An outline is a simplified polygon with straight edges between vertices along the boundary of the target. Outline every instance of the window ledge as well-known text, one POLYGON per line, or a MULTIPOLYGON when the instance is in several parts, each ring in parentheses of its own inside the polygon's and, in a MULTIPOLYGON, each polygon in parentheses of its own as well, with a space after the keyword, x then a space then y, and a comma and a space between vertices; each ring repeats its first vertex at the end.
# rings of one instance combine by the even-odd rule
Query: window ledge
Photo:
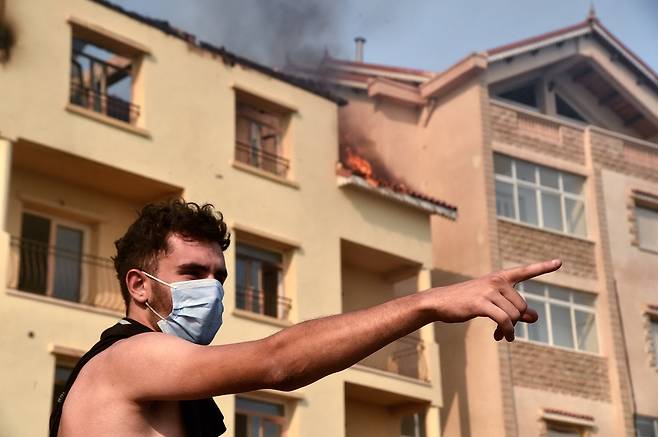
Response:
POLYGON ((147 130, 130 124, 81 107, 70 103, 68 103, 65 108, 68 112, 83 116, 91 119, 122 130, 150 139, 152 135, 147 130))
POLYGON ((402 375, 395 373, 382 370, 371 367, 358 363, 349 368, 355 370, 370 373, 381 376, 389 378, 396 379, 406 382, 412 383, 426 387, 432 387, 432 382, 424 380, 402 375))
POLYGON ((14 289, 7 289, 7 295, 34 300, 46 303, 86 312, 90 312, 113 317, 116 318, 120 318, 124 316, 124 313, 122 312, 96 307, 89 305, 73 302, 55 298, 22 291, 14 289))
POLYGON ((638 250, 651 254, 656 255, 658 255, 658 250, 637 245, 638 250))
POLYGON ((272 317, 237 308, 234 308, 231 314, 236 317, 254 321, 264 323, 278 327, 282 327, 284 328, 292 326, 294 324, 288 320, 279 319, 272 317))
POLYGON ((578 236, 578 235, 569 234, 533 225, 505 217, 497 216, 498 221, 502 221, 534 230, 544 232, 558 236, 577 240, 592 244, 595 244, 595 241, 587 237, 578 236))
POLYGON ((569 348, 561 346, 553 345, 536 341, 527 339, 520 337, 515 337, 515 341, 526 343, 543 347, 548 348, 555 349, 561 351, 576 353, 598 358, 606 358, 605 356, 599 353, 574 349, 569 348))
POLYGON ((299 183, 276 175, 253 166, 235 160, 231 162, 232 166, 237 169, 254 175, 259 176, 277 183, 296 189, 300 189, 299 183))

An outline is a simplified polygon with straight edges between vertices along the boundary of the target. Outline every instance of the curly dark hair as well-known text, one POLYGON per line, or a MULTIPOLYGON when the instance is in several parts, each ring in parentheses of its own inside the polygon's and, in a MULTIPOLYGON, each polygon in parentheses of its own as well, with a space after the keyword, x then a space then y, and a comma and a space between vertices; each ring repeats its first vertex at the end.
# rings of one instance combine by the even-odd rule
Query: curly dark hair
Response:
POLYGON ((181 198, 177 198, 157 203, 148 204, 141 209, 135 222, 129 227, 124 236, 114 242, 118 253, 112 258, 120 285, 123 298, 127 309, 130 300, 130 296, 126 282, 126 274, 131 269, 136 268, 156 274, 158 258, 168 250, 168 237, 173 234, 177 234, 183 237, 205 242, 217 242, 222 250, 226 250, 230 243, 230 233, 221 213, 214 209, 214 205, 206 203, 202 205, 192 202, 187 202, 181 198))

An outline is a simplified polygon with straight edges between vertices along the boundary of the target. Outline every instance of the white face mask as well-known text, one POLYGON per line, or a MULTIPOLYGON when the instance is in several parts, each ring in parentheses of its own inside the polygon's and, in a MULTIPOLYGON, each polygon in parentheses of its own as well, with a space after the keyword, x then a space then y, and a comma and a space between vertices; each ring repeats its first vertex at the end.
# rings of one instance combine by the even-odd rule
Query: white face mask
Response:
POLYGON ((141 272, 150 278, 171 288, 172 304, 172 311, 166 318, 158 314, 146 301, 146 306, 161 319, 157 323, 163 333, 170 334, 197 344, 208 345, 217 333, 222 323, 223 303, 224 290, 222 284, 217 279, 202 279, 176 282, 169 284, 145 272, 141 272))

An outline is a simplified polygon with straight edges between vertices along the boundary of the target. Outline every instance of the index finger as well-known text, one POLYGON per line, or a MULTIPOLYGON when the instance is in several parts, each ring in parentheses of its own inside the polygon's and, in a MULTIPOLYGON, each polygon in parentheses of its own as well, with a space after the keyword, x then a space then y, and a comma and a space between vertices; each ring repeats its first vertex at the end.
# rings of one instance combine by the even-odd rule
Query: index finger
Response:
POLYGON ((510 268, 500 273, 513 284, 519 283, 540 275, 552 272, 558 270, 561 266, 563 262, 559 259, 553 259, 555 260, 541 262, 518 267, 510 268))

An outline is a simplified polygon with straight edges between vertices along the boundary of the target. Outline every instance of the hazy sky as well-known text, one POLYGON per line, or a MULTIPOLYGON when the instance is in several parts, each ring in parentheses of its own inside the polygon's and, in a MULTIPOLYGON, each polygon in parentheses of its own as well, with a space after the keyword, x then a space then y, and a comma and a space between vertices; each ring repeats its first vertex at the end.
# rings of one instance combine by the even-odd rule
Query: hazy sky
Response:
MULTIPOLYGON (((266 63, 276 63, 282 56, 283 47, 308 48, 320 53, 327 46, 333 55, 353 58, 353 37, 360 36, 367 38, 364 61, 433 70, 442 70, 469 53, 483 50, 580 22, 585 19, 591 4, 589 0, 299 0, 112 0, 125 8, 169 21, 174 25, 195 34, 200 38, 250 58, 266 63)), ((658 0, 594 0, 597 15, 604 25, 653 69, 658 72, 658 0)))

